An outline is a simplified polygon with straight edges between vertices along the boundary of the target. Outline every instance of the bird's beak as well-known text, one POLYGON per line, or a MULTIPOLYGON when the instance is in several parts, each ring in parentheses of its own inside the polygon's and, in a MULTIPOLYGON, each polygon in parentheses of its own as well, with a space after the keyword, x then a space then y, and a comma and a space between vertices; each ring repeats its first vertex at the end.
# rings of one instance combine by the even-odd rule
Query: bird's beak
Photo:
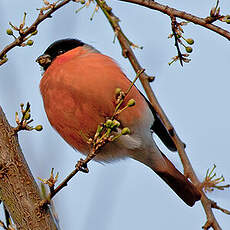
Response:
POLYGON ((40 56, 36 59, 36 63, 37 61, 39 65, 45 69, 49 67, 48 66, 51 64, 52 61, 51 56, 47 54, 44 54, 40 56))

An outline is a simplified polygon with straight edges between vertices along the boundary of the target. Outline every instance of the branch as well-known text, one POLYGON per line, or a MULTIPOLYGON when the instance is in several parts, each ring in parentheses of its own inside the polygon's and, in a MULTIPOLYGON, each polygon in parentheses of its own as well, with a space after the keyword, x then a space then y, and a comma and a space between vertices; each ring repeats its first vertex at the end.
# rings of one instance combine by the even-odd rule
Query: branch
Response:
MULTIPOLYGON (((23 31, 19 31, 19 35, 20 34, 17 38, 15 38, 14 42, 11 43, 4 48, 0 53, 0 60, 4 60, 4 56, 12 49, 17 46, 21 46, 24 41, 26 41, 28 35, 34 32, 37 28, 39 24, 43 21, 48 18, 51 18, 51 15, 57 10, 65 5, 71 1, 72 0, 64 0, 58 4, 51 4, 52 7, 44 14, 43 12, 44 10, 43 8, 41 9, 37 18, 32 25, 23 31)), ((0 62, 0 66, 1 65, 6 62, 2 61, 4 62, 0 62)))
POLYGON ((171 24, 173 35, 175 40, 175 44, 178 54, 178 56, 181 66, 183 66, 183 57, 179 47, 177 35, 176 30, 176 22, 177 24, 176 19, 174 16, 171 16, 171 24))
POLYGON ((216 202, 212 201, 211 202, 211 207, 219 210, 228 215, 230 215, 230 211, 226 209, 219 207, 216 202))
POLYGON ((170 7, 166 5, 163 5, 151 0, 118 0, 121 1, 128 2, 136 4, 152 9, 159 11, 170 16, 171 17, 172 16, 176 17, 189 21, 206 28, 217 33, 226 38, 229 40, 230 40, 230 32, 212 24, 206 19, 208 18, 201 18, 185 12, 184 11, 180 11, 176 9, 170 7))
POLYGON ((0 106, 0 176, 0 197, 11 216, 17 228, 23 230, 28 229, 45 230, 43 229, 52 230, 56 230, 57 228, 51 215, 48 209, 41 210, 38 205, 41 201, 39 190, 27 164, 25 160, 22 152, 18 142, 18 138, 15 134, 14 130, 9 124, 6 119, 6 118, 0 106))
MULTIPOLYGON (((168 130, 176 146, 181 160, 184 168, 184 172, 185 176, 189 177, 195 186, 196 185, 198 188, 201 188, 201 183, 195 173, 189 160, 184 148, 185 148, 184 143, 180 139, 176 132, 160 105, 155 96, 149 83, 149 77, 144 73, 140 75, 140 80, 147 95, 153 107, 163 122, 165 126, 168 130)), ((112 27, 118 39, 122 49, 122 53, 125 58, 129 58, 128 59, 136 73, 142 69, 144 69, 140 65, 133 52, 130 46, 130 42, 124 34, 119 24, 119 20, 113 13, 111 7, 108 6, 105 1, 96 0, 97 3, 102 10, 112 27)), ((216 230, 221 230, 221 229, 212 211, 211 202, 201 189, 201 196, 201 201, 206 214, 207 220, 206 225, 209 227, 205 229, 212 227, 216 230)))

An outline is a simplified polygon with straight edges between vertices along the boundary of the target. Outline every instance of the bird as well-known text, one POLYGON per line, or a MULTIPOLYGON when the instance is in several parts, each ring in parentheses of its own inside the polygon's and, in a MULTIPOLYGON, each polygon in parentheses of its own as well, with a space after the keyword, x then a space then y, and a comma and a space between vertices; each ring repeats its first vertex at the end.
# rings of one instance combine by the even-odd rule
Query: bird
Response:
MULTIPOLYGON (((116 105, 116 98, 114 92, 116 89, 120 89, 124 92, 130 87, 131 82, 126 76, 118 64, 110 57, 103 54, 93 47, 78 39, 67 38, 53 42, 36 60, 43 70, 40 85, 40 89, 46 114, 51 125, 69 145, 86 156, 90 151, 90 146, 87 138, 93 137, 97 130, 99 124, 103 124, 109 118, 113 116, 116 105)), ((151 169, 166 182, 169 186, 188 206, 193 206, 195 202, 200 200, 201 196, 200 190, 188 180, 173 164, 163 153, 156 144, 153 138, 153 133, 159 136, 164 145, 171 151, 177 151, 176 147, 168 131, 158 115, 150 103, 140 91, 134 85, 124 99, 124 106, 131 99, 135 101, 135 105, 121 112, 116 118, 120 125, 114 132, 119 132, 124 127, 128 127, 130 133, 126 135, 122 135, 117 139, 106 144, 100 149, 95 158, 96 161, 105 162, 110 162, 119 159, 131 158, 144 164, 151 169)))

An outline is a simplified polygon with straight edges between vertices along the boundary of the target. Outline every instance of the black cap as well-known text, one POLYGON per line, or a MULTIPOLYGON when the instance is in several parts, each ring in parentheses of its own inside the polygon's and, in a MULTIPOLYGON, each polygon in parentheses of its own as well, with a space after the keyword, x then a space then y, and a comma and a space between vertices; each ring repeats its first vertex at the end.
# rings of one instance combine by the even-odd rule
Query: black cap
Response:
POLYGON ((45 71, 56 57, 69 51, 80 46, 86 45, 83 42, 77 39, 60 39, 62 40, 58 40, 53 43, 45 50, 44 54, 38 57, 36 61, 42 66, 45 71))

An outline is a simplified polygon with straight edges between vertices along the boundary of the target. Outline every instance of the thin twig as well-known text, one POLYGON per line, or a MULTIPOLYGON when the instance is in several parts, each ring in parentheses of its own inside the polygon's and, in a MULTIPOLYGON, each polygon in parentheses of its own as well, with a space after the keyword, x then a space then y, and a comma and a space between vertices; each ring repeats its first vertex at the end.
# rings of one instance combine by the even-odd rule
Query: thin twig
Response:
POLYGON ((0 60, 3 59, 4 55, 10 51, 12 49, 17 46, 19 46, 26 40, 26 36, 34 32, 37 28, 40 23, 46 19, 51 17, 52 14, 57 10, 65 5, 71 1, 72 0, 65 0, 57 4, 51 8, 50 8, 44 15, 42 10, 40 10, 40 12, 33 24, 24 31, 11 43, 4 48, 0 53, 0 60))
POLYGON ((96 152, 90 152, 84 160, 82 159, 79 160, 75 168, 60 184, 54 189, 50 192, 47 199, 50 200, 64 187, 68 185, 67 184, 79 171, 83 172, 88 173, 89 169, 88 171, 87 163, 91 160, 96 156, 96 152))
POLYGON ((230 32, 212 24, 207 22, 206 18, 201 18, 197 16, 187 13, 183 11, 180 11, 176 9, 169 7, 170 6, 160 4, 155 1, 149 0, 120 0, 118 1, 128 2, 136 4, 152 9, 159 11, 170 16, 178 17, 179 18, 189 21, 206 28, 217 33, 222 36, 230 40, 230 32))
POLYGON ((211 207, 219 210, 228 215, 230 215, 230 211, 226 209, 222 208, 221 207, 217 205, 217 203, 211 200, 211 207))
POLYGON ((179 47, 177 36, 175 29, 176 27, 176 22, 177 24, 176 19, 174 16, 171 16, 171 26, 173 34, 175 40, 175 44, 178 54, 179 60, 182 67, 183 65, 183 57, 179 47))

